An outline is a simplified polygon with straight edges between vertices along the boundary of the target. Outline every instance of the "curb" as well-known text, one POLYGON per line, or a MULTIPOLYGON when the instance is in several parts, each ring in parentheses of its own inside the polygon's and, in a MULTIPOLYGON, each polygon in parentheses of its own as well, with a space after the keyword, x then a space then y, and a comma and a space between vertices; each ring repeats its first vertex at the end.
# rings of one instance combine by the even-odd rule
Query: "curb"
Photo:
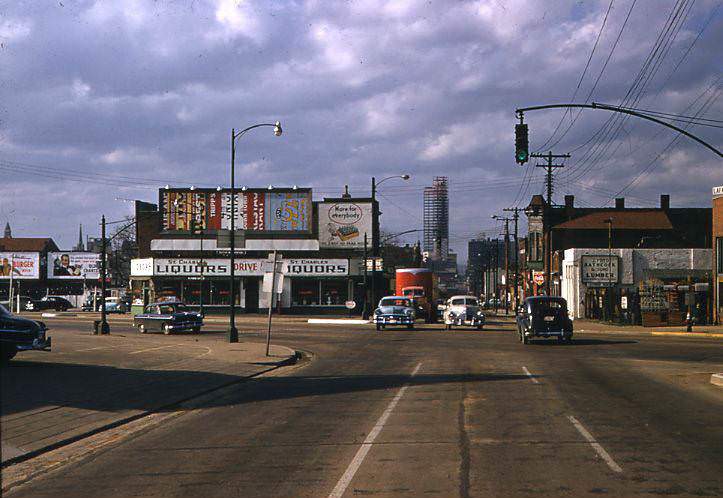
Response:
MULTIPOLYGON (((211 394, 217 391, 249 380, 268 373, 283 367, 293 365, 306 357, 303 352, 282 346, 274 347, 283 347, 291 351, 289 357, 268 368, 247 376, 240 377, 222 384, 193 394, 184 398, 132 415, 108 423, 85 432, 53 443, 48 445, 0 462, 0 469, 6 469, 15 464, 24 462, 53 450, 61 448, 95 435, 127 424, 143 418, 176 408, 197 398, 211 394)), ((2 491, 8 491, 3 486, 2 491)))
POLYGON ((355 319, 320 319, 308 319, 306 323, 313 324, 340 324, 357 325, 361 325, 371 323, 371 320, 355 319))
POLYGON ((69 312, 59 312, 55 313, 47 312, 43 312, 42 314, 41 312, 41 317, 78 317, 77 313, 69 312))
POLYGON ((719 339, 723 339, 723 333, 717 333, 695 332, 660 332, 652 331, 649 335, 656 336, 666 336, 679 337, 696 338, 719 339))
POLYGON ((715 374, 711 375, 710 383, 717 386, 722 387, 723 387, 723 373, 719 373, 715 374))

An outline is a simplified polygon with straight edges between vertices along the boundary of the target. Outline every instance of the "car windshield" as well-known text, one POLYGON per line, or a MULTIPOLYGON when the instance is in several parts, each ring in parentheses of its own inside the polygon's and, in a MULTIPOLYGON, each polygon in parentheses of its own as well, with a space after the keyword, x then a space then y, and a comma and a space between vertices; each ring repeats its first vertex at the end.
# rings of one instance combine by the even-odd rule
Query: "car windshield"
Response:
POLYGON ((473 298, 467 298, 466 300, 466 304, 469 306, 479 306, 478 300, 473 298))
POLYGON ((543 300, 533 305, 533 312, 540 315, 556 315, 561 313, 566 310, 566 305, 564 301, 558 300, 543 300))
POLYGON ((464 305, 465 303, 465 299, 463 298, 456 298, 451 300, 451 305, 456 306, 464 305))
POLYGON ((170 305, 164 304, 166 305, 160 305, 159 308, 160 314, 173 314, 175 311, 175 307, 174 305, 170 305))
POLYGON ((386 298, 381 300, 380 305, 381 307, 390 306, 394 306, 411 307, 410 299, 390 298, 386 298))

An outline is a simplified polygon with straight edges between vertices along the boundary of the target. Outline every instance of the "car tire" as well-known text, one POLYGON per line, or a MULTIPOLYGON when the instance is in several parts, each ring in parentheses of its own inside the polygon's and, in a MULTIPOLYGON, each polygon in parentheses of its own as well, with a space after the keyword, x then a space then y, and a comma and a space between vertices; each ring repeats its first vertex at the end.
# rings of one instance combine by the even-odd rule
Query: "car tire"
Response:
POLYGON ((171 326, 170 324, 166 323, 163 326, 163 331, 164 335, 170 335, 172 331, 171 326))
POLYGON ((1 360, 2 364, 6 364, 17 355, 17 349, 14 345, 9 347, 3 347, 2 351, 2 355, 0 358, 0 362, 1 360))
POLYGON ((452 326, 451 324, 447 324, 446 323, 445 328, 447 331, 451 331, 452 330, 452 326))
POLYGON ((146 326, 144 324, 140 324, 138 327, 139 332, 142 334, 146 334, 147 332, 146 326))
POLYGON ((194 327, 192 330, 193 333, 196 334, 200 334, 201 332, 201 327, 194 327))
POLYGON ((382 327, 381 326, 380 324, 376 324, 376 330, 379 331, 380 331, 382 327))
POLYGON ((523 345, 528 345, 530 342, 529 338, 523 333, 522 337, 522 341, 523 345))
POLYGON ((483 324, 478 324, 476 327, 477 330, 482 330, 483 328, 483 324))

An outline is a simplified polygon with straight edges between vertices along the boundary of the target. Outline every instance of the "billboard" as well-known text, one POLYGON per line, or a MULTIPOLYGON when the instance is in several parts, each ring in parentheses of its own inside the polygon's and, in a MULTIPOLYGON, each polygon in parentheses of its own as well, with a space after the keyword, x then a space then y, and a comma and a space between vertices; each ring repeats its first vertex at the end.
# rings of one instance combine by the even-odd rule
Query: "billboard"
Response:
POLYGON ((616 284, 618 281, 618 257, 605 255, 600 256, 584 255, 581 258, 582 273, 581 271, 582 282, 590 286, 602 286, 616 284))
POLYGON ((368 245, 372 245, 372 202, 359 203, 343 202, 323 202, 318 204, 319 230, 319 243, 321 248, 350 248, 359 249, 364 247, 364 236, 367 235, 368 245))
POLYGON ((39 253, 35 252, 0 252, 0 279, 4 279, 8 280, 12 277, 14 279, 38 279, 40 275, 40 262, 39 253))
MULTIPOLYGON (((310 189, 279 189, 272 191, 264 189, 236 191, 234 197, 234 225, 237 230, 280 232, 311 232, 312 194, 310 189)), ((231 226, 231 193, 227 190, 172 190, 160 189, 160 204, 163 230, 189 232, 193 228, 197 230, 229 230, 231 226)))
POLYGON ((100 255, 96 253, 84 252, 49 252, 47 258, 47 277, 53 279, 98 279, 100 271, 100 255))

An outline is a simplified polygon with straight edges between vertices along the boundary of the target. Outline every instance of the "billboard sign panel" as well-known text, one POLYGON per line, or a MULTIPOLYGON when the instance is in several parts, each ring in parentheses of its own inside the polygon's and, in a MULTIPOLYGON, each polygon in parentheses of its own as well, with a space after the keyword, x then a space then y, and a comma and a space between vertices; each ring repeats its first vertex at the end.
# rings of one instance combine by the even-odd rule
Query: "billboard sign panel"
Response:
POLYGON ((57 279, 99 279, 100 255, 96 253, 82 252, 49 252, 47 258, 47 274, 48 278, 57 279))
POLYGON ((364 237, 366 233, 369 246, 372 242, 372 202, 361 203, 349 202, 324 202, 318 204, 319 228, 319 243, 321 248, 348 248, 361 249, 364 245, 364 237))
POLYGON ((581 271, 582 282, 590 286, 604 286, 618 283, 618 257, 605 255, 587 255, 581 257, 581 261, 582 273, 581 271))
POLYGON ((12 274, 12 279, 38 279, 40 275, 40 262, 39 253, 35 252, 0 252, 0 279, 10 280, 12 274))
MULTIPOLYGON (((205 258, 201 260, 197 258, 155 258, 153 261, 153 275, 158 276, 226 276, 230 275, 230 259, 218 258, 205 258)), ((264 275, 264 259, 235 259, 235 276, 260 276, 264 275)))
POLYGON ((288 260, 283 260, 283 273, 289 276, 344 276, 349 274, 349 263, 348 259, 292 259, 288 260))
MULTIPOLYGON (((248 189, 243 191, 236 191, 234 197, 234 225, 237 230, 280 232, 310 232, 312 225, 312 194, 310 189, 282 190, 248 189)), ((231 226, 231 195, 229 190, 172 190, 160 189, 159 202, 162 212, 162 230, 190 232, 193 227, 197 230, 229 230, 231 226)))

